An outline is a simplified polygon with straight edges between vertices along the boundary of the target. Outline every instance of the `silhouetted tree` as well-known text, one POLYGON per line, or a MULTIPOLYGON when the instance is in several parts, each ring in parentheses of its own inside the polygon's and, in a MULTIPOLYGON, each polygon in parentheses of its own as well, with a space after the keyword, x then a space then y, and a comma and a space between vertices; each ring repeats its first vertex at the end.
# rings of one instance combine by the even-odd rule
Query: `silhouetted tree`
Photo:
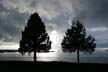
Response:
POLYGON ((95 49, 96 45, 95 41, 95 37, 94 39, 90 34, 87 38, 86 34, 86 30, 84 26, 80 21, 77 20, 72 22, 74 23, 72 24, 71 29, 67 29, 66 36, 64 36, 64 38, 61 44, 62 46, 63 53, 64 52, 76 52, 77 50, 77 61, 79 64, 79 51, 86 53, 87 53, 91 54, 95 49))
POLYGON ((29 21, 28 19, 27 27, 26 25, 24 31, 22 31, 22 39, 20 41, 20 49, 19 47, 18 51, 23 54, 27 52, 29 53, 34 52, 34 61, 36 61, 36 52, 48 52, 49 50, 50 48, 51 50, 51 42, 45 28, 45 26, 41 19, 37 13, 35 13, 31 15, 29 21))

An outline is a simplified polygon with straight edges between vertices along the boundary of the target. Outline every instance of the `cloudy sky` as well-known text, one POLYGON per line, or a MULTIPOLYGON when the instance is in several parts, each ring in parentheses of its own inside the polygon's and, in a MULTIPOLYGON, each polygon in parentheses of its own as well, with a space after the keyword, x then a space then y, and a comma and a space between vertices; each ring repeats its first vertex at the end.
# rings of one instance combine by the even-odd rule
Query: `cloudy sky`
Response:
POLYGON ((75 18, 80 18, 83 22, 86 28, 87 32, 88 33, 92 35, 96 38, 97 46, 98 47, 102 48, 103 47, 108 47, 108 1, 106 0, 0 0, 0 45, 17 45, 19 41, 21 38, 21 30, 23 30, 25 25, 26 25, 28 19, 31 14, 31 13, 38 12, 42 19, 45 24, 47 31, 48 32, 53 43, 52 45, 53 49, 57 49, 60 48, 60 44, 64 34, 67 28, 70 28, 71 21, 75 18))

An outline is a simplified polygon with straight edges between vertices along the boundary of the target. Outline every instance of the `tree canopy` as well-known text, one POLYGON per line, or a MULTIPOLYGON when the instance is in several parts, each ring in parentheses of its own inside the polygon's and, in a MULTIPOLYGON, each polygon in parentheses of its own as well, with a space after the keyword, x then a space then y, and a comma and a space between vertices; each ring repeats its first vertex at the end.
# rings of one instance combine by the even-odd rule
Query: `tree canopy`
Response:
POLYGON ((22 31, 22 39, 20 41, 20 48, 17 50, 23 54, 27 52, 29 52, 30 53, 34 51, 38 52, 42 52, 49 51, 50 48, 51 50, 51 43, 48 33, 46 31, 45 26, 40 17, 38 14, 39 13, 35 13, 31 15, 29 20, 28 21, 26 26, 25 27, 24 31, 22 31))
POLYGON ((78 50, 85 53, 90 53, 90 54, 94 51, 96 46, 95 39, 95 38, 90 35, 88 37, 86 34, 86 30, 84 26, 80 21, 76 20, 77 21, 73 21, 73 22, 70 29, 67 29, 67 32, 65 34, 67 35, 65 35, 63 40, 62 43, 61 42, 63 52, 74 52, 78 50))

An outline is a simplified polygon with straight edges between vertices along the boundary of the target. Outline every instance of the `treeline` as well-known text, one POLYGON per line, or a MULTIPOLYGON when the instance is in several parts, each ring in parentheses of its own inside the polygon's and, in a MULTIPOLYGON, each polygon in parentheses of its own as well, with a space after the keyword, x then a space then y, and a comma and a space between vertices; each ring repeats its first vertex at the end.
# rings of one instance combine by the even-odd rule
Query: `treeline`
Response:
MULTIPOLYGON (((34 52, 34 62, 36 62, 36 52, 47 52, 51 49, 51 45, 53 41, 51 41, 49 36, 47 32, 46 31, 44 23, 41 19, 39 15, 37 14, 39 13, 33 13, 30 17, 28 21, 26 26, 25 27, 24 31, 22 31, 22 40, 21 38, 19 45, 20 43, 20 48, 18 50, 21 54, 25 54, 27 52, 29 53, 34 52)), ((61 44, 62 48, 62 51, 65 52, 77 52, 77 60, 79 64, 79 53, 80 51, 86 53, 84 54, 88 53, 90 54, 94 51, 96 47, 95 38, 90 35, 88 37, 86 34, 86 30, 83 23, 79 22, 81 21, 77 19, 78 20, 75 20, 73 21, 70 29, 67 29, 67 32, 66 30, 64 38, 61 44)))

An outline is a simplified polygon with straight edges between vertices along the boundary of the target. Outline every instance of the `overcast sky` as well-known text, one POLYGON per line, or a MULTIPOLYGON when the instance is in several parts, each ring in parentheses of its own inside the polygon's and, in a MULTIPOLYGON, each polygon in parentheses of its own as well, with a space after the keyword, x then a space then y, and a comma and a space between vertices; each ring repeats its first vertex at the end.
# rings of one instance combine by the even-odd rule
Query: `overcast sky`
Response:
POLYGON ((61 41, 65 32, 67 28, 70 28, 71 21, 75 18, 80 18, 83 22, 86 28, 87 32, 88 33, 92 35, 96 38, 97 46, 98 47, 108 47, 108 1, 106 0, 0 0, 0 45, 8 45, 13 44, 11 45, 18 44, 18 43, 21 38, 21 30, 23 30, 31 13, 38 12, 42 19, 45 24, 47 31, 48 32, 50 36, 52 41, 53 41, 53 48, 56 48, 54 47, 55 45, 57 49, 58 47, 59 49, 61 41))

